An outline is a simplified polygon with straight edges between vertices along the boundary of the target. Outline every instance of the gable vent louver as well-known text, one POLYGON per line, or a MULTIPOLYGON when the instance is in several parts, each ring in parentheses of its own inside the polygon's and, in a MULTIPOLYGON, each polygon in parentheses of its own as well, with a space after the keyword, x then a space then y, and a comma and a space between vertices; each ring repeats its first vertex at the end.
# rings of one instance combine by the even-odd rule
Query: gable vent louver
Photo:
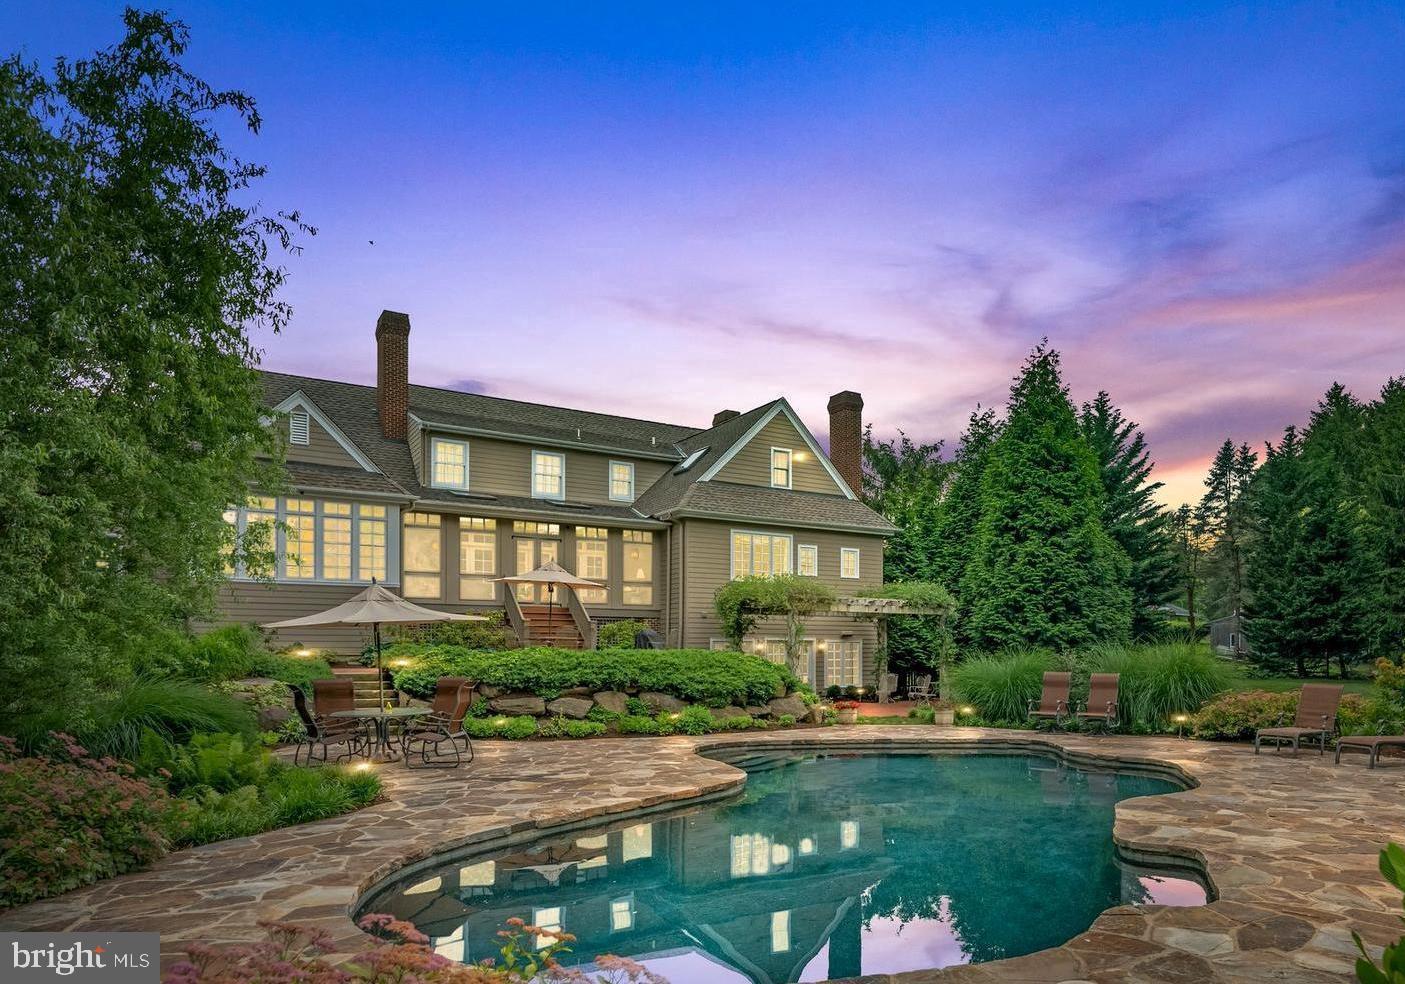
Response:
POLYGON ((309 414, 304 410, 295 410, 290 413, 289 423, 290 444, 309 445, 309 414))

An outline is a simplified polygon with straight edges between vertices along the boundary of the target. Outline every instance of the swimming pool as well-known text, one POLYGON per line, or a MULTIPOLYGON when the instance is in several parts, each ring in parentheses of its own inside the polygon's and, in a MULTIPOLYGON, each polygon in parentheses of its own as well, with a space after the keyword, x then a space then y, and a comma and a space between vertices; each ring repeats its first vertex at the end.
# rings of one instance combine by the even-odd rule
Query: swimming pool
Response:
POLYGON ((1126 902, 1202 905, 1206 892, 1196 880, 1138 868, 1117 858, 1111 836, 1114 804, 1125 798, 1176 791, 1180 787, 1159 777, 1072 768, 1040 756, 981 754, 820 754, 744 752, 726 758, 749 772, 745 791, 731 798, 485 854, 447 857, 369 895, 358 911, 393 913, 428 933, 440 953, 472 963, 497 954, 496 931, 512 916, 577 935, 566 964, 588 964, 602 952, 634 957, 676 984, 805 981, 953 965, 1021 955, 1066 942, 1087 928, 1102 910, 1126 902))

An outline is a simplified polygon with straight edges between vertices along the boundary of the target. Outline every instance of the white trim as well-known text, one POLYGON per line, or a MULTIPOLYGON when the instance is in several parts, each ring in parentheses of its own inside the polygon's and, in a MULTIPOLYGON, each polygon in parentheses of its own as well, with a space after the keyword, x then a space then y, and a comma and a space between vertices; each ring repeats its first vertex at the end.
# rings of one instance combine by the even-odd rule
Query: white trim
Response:
POLYGON ((453 490, 466 491, 470 490, 470 447, 468 441, 452 438, 443 437, 431 434, 428 443, 429 460, 428 475, 430 487, 453 490), (458 445, 463 451, 464 485, 456 485, 438 482, 436 478, 436 461, 435 446, 440 443, 458 445))
POLYGON ((840 558, 839 575, 841 579, 861 579, 861 550, 857 547, 840 547, 840 558), (844 573, 844 559, 847 554, 853 554, 855 559, 854 574, 849 576, 844 573))
POLYGON ((795 573, 799 576, 819 577, 819 550, 817 544, 796 544, 796 554, 795 573), (807 574, 801 569, 800 556, 802 550, 813 550, 815 563, 814 570, 812 574, 807 574))
POLYGON ((636 471, 635 462, 615 459, 610 459, 607 466, 607 495, 610 500, 631 503, 637 498, 636 491, 636 471), (613 494, 613 469, 617 464, 629 467, 629 483, 630 491, 628 497, 620 497, 613 494))
MULTIPOLYGON (((399 536, 394 532, 400 525, 402 511, 398 505, 363 501, 353 495, 335 494, 330 496, 294 494, 274 497, 274 556, 272 577, 249 575, 244 564, 237 565, 235 572, 228 575, 230 581, 287 585, 364 586, 370 583, 370 575, 363 576, 360 568, 361 506, 373 506, 385 510, 385 517, 364 517, 370 521, 385 522, 385 576, 378 579, 379 583, 396 586, 400 584, 399 557, 399 536), (312 513, 297 513, 312 518, 314 533, 312 564, 315 577, 287 577, 286 525, 288 516, 286 505, 289 498, 314 502, 312 513), (324 508, 328 502, 349 505, 351 510, 345 514, 331 514, 333 518, 344 518, 350 521, 350 538, 349 542, 351 579, 336 579, 320 576, 323 569, 325 544, 324 521, 328 516, 324 508)), ((236 536, 242 539, 247 529, 249 506, 245 504, 234 507, 236 536)))
POLYGON ((753 426, 711 465, 697 481, 709 481, 772 420, 779 414, 783 413, 805 442, 807 446, 847 498, 857 499, 856 495, 839 474, 827 457, 819 448, 813 436, 797 416, 783 396, 773 408, 756 421, 753 426))
POLYGON ((310 416, 305 409, 297 409, 289 412, 289 443, 301 446, 307 446, 310 442, 310 416))
MULTIPOLYGON (((793 573, 795 569, 795 538, 793 533, 741 528, 733 528, 729 530, 727 548, 729 559, 729 580, 735 580, 737 576, 735 570, 735 553, 733 549, 733 538, 737 533, 741 533, 755 536, 765 536, 773 538, 784 537, 790 541, 790 570, 782 573, 793 573)), ((751 572, 747 571, 747 576, 751 576, 751 572)), ((776 573, 773 569, 772 576, 776 573)))
POLYGON ((771 488, 792 490, 794 481, 793 468, 794 463, 792 449, 773 446, 770 450, 768 461, 768 475, 771 488), (778 451, 786 453, 786 468, 787 484, 782 486, 775 483, 775 456, 778 451))
POLYGON ((529 460, 529 490, 531 498, 555 501, 564 501, 566 497, 566 457, 564 452, 548 451, 533 448, 529 460), (535 462, 538 455, 548 456, 558 458, 561 464, 560 484, 561 488, 559 495, 541 495, 537 493, 535 480, 536 476, 535 462))
POLYGON ((302 390, 297 390, 271 409, 276 413, 288 414, 293 407, 301 406, 365 471, 376 473, 382 472, 317 406, 302 390))

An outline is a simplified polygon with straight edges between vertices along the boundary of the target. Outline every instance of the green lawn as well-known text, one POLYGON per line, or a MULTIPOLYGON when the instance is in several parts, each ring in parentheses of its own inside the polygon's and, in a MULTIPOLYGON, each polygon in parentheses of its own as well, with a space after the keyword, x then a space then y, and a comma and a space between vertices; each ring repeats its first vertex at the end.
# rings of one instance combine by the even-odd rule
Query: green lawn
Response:
POLYGON ((1367 679, 1350 679, 1344 682, 1337 679, 1313 678, 1305 680, 1294 677, 1253 678, 1241 675, 1236 677, 1232 684, 1232 689, 1239 691, 1261 690, 1273 692, 1280 692, 1299 689, 1306 682, 1333 683, 1344 683, 1346 693, 1368 694, 1371 688, 1371 681, 1367 679))

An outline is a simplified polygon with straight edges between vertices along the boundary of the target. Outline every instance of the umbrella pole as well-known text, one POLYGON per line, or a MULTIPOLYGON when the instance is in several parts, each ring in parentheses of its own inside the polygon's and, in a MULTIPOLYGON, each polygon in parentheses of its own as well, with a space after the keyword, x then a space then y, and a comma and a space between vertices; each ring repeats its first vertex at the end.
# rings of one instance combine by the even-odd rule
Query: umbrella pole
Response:
POLYGON ((553 612, 554 592, 555 588, 555 584, 547 584, 548 596, 548 613, 547 630, 553 643, 555 640, 555 634, 552 616, 553 612))
POLYGON ((377 657, 378 680, 379 696, 378 710, 383 710, 385 705, 384 690, 384 684, 380 628, 380 623, 373 623, 373 631, 377 657))

